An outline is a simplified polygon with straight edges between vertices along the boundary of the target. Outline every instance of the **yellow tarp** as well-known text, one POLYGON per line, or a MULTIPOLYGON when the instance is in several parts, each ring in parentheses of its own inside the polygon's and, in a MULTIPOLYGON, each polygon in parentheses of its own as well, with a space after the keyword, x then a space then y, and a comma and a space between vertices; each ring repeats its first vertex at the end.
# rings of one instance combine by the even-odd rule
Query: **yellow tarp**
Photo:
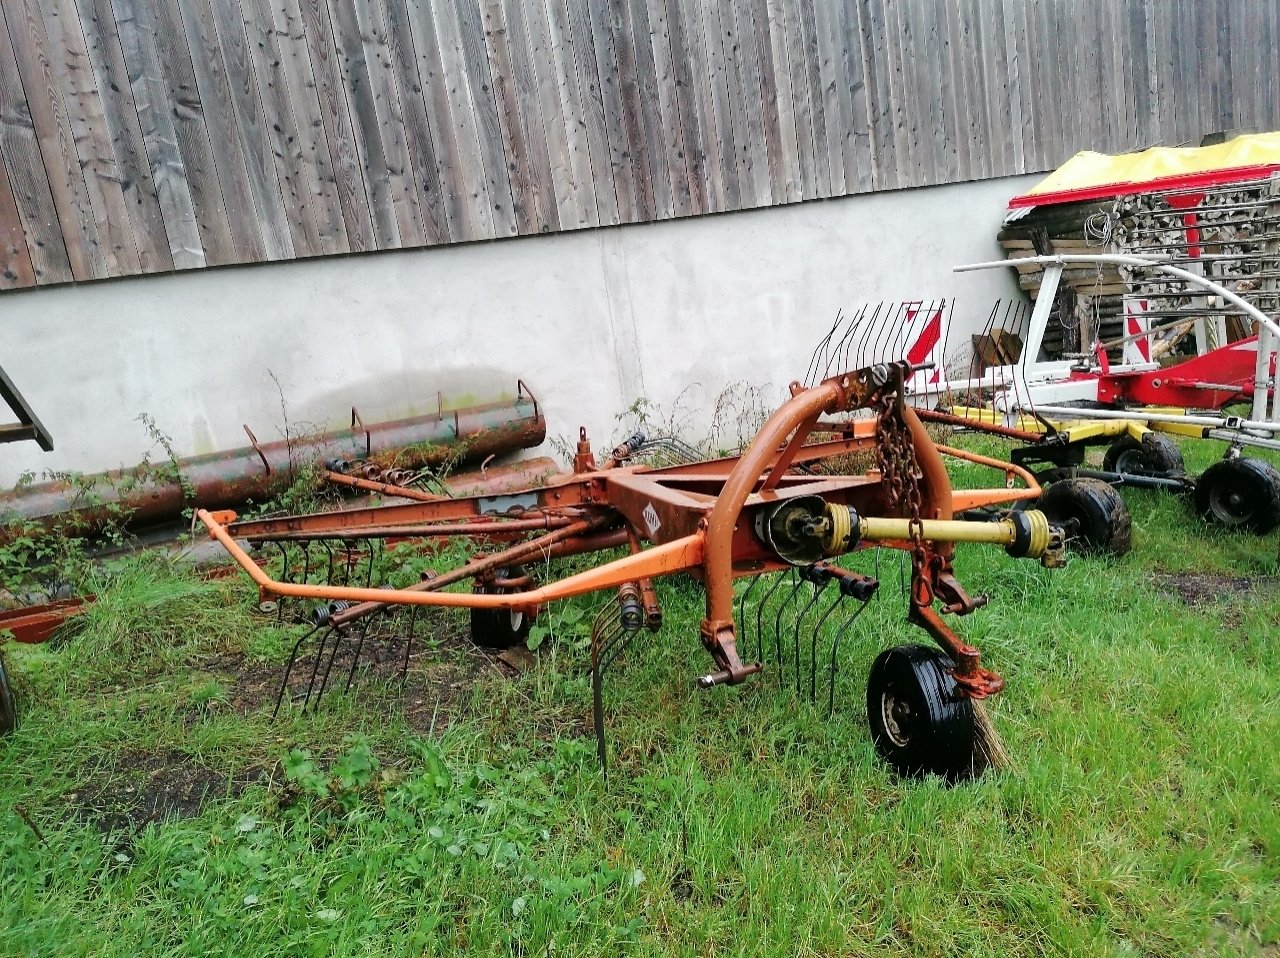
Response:
POLYGON ((1015 201, 1019 205, 1026 205, 1026 201, 1047 194, 1098 190, 1115 187, 1110 193, 1117 195, 1152 181, 1236 169, 1280 165, 1280 131, 1261 134, 1242 135, 1219 145, 1187 148, 1158 147, 1128 154, 1110 155, 1087 151, 1080 152, 1015 201))

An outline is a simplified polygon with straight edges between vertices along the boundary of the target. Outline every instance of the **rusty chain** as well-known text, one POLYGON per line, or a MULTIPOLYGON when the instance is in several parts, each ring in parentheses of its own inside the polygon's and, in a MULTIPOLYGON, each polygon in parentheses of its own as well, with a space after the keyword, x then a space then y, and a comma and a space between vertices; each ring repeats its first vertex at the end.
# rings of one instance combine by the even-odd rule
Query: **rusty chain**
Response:
MULTIPOLYGON (((913 581, 927 583, 926 568, 927 558, 923 543, 923 526, 921 520, 922 500, 913 437, 900 411, 902 379, 900 374, 894 378, 892 387, 882 391, 877 400, 877 443, 875 449, 875 460, 882 477, 889 509, 903 509, 909 521, 910 539, 912 547, 913 581)), ((932 599, 931 590, 928 600, 932 599)))

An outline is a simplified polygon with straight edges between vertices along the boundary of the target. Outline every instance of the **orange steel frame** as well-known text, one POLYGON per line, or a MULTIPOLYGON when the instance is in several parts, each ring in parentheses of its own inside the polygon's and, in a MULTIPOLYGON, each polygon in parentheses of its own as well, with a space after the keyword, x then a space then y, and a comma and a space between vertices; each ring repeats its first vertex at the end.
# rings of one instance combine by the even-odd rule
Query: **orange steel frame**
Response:
MULTIPOLYGON (((792 397, 769 417, 743 455, 665 468, 619 465, 617 453, 601 468, 588 468, 515 495, 479 496, 237 522, 232 514, 197 511, 197 517, 257 584, 262 598, 288 597, 361 603, 355 610, 391 605, 533 610, 549 602, 687 571, 701 580, 706 592, 706 617, 700 627, 701 639, 720 669, 703 684, 738 683, 761 667, 743 663, 737 655, 733 619, 733 579, 788 567, 753 531, 755 511, 796 496, 821 496, 825 501, 854 507, 861 515, 906 516, 901 506, 889 503, 878 471, 856 476, 815 475, 794 471, 798 467, 877 446, 876 419, 822 420, 868 407, 887 389, 898 389, 897 413, 910 432, 918 473, 922 519, 949 519, 962 510, 1039 497, 1040 487, 1032 475, 1021 467, 958 449, 935 446, 913 409, 901 403, 901 383, 912 367, 901 363, 845 373, 806 389, 792 383, 792 397), (544 533, 454 571, 399 590, 284 582, 271 578, 238 543, 323 538, 341 540, 372 536, 465 536, 506 539, 535 529, 544 533), (630 541, 632 554, 536 588, 495 594, 441 591, 449 583, 492 576, 503 564, 614 547, 630 541), (952 490, 942 453, 1004 471, 1004 488, 952 490), (816 432, 836 437, 810 442, 816 432)), ((955 658, 962 687, 978 698, 1003 684, 979 666, 977 652, 954 636, 931 608, 936 595, 947 611, 968 612, 977 606, 950 576, 951 543, 881 543, 913 551, 918 561, 911 616, 955 658)), ((595 466, 588 448, 579 465, 595 466)))

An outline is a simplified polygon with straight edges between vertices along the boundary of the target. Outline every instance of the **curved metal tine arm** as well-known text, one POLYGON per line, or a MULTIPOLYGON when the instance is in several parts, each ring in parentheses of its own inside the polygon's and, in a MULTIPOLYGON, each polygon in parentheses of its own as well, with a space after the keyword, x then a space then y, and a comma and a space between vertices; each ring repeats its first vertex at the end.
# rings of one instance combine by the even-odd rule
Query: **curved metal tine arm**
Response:
POLYGON ((831 602, 821 614, 814 626, 813 635, 813 646, 811 654, 813 659, 813 666, 810 693, 810 702, 816 701, 816 683, 817 645, 827 621, 836 608, 840 606, 847 597, 837 588, 835 595, 831 602))
POLYGON ((316 656, 303 702, 302 710, 305 714, 313 695, 317 693, 316 679, 321 678, 321 667, 323 666, 323 676, 317 696, 317 708, 324 687, 327 683, 332 667, 342 645, 348 637, 347 629, 339 626, 334 626, 322 636, 321 642, 318 646, 316 656), (332 643, 326 662, 325 651, 325 644, 332 635, 332 643))
POLYGON ((825 349, 842 323, 842 314, 839 310, 835 321, 824 337, 819 340, 812 353, 802 383, 806 388, 812 385, 813 379, 821 365, 825 349))
POLYGON ((406 682, 416 625, 417 617, 419 610, 419 606, 410 606, 408 610, 408 625, 406 631, 404 657, 400 669, 399 680, 402 690, 406 682))
POLYGON ((347 678, 343 691, 344 695, 348 693, 352 685, 365 643, 371 618, 363 621, 347 678))
POLYGON ((346 556, 344 582, 348 584, 352 581, 352 574, 357 562, 355 540, 343 540, 343 546, 346 556))
MULTIPOLYGON (((318 708, 326 690, 334 664, 342 646, 342 642, 335 642, 321 682, 316 694, 316 707, 318 708)), ((371 619, 367 618, 360 621, 360 628, 354 642, 354 650, 352 674, 354 673, 354 666, 358 660, 360 651, 363 647, 371 619)), ((349 635, 344 633, 343 637, 348 639, 349 635)))
POLYGON ((372 587, 376 555, 380 548, 380 540, 369 540, 365 548, 367 555, 367 567, 365 581, 365 588, 372 587))
MULTIPOLYGON (((745 613, 747 601, 758 586, 761 576, 757 575, 752 577, 746 588, 741 591, 738 600, 738 612, 736 621, 743 632, 743 641, 742 645, 744 649, 749 648, 749 630, 745 613)), ((759 655, 756 660, 759 661, 759 655)))
MULTIPOLYGON (((782 623, 783 617, 788 607, 796 597, 804 581, 799 575, 797 571, 792 569, 793 586, 791 590, 782 601, 778 608, 775 616, 774 627, 775 644, 778 657, 778 671, 780 686, 785 680, 785 665, 782 623)), ((799 668, 798 660, 795 667, 799 668)))
POLYGON ((603 774, 608 777, 607 746, 603 710, 603 675, 605 670, 604 657, 623 632, 620 609, 616 603, 608 602, 598 611, 593 621, 591 644, 591 671, 593 726, 597 744, 597 755, 603 774))
POLYGON ((310 675, 308 679, 306 691, 303 696, 303 706, 302 710, 304 713, 313 693, 316 681, 319 676, 319 670, 324 658, 326 649, 332 635, 334 643, 341 642, 341 629, 331 624, 327 624, 317 641, 310 675))
MULTIPOLYGON (((286 547, 283 543, 277 543, 281 556, 281 571, 280 576, 282 581, 291 582, 291 573, 289 557, 286 547)), ((276 613, 276 626, 279 627, 283 621, 284 602, 282 597, 277 597, 275 601, 276 605, 275 609, 276 613)))
POLYGON ((838 654, 839 648, 845 637, 852 629, 857 620, 870 604, 870 600, 865 600, 838 626, 835 639, 832 644, 831 658, 829 671, 830 679, 828 710, 828 715, 834 714, 834 697, 838 667, 838 654))
POLYGON ((326 540, 320 540, 323 546, 327 555, 327 566, 323 583, 328 584, 333 581, 333 574, 334 556, 332 544, 326 540))
MULTIPOLYGON (((772 583, 755 607, 755 632, 757 640, 757 653, 756 660, 764 663, 767 659, 763 628, 763 618, 767 605, 774 594, 786 579, 785 575, 780 572, 774 575, 772 583)), ((758 576, 757 581, 764 577, 758 576)))
MULTIPOLYGON (((814 586, 814 593, 795 620, 793 631, 793 643, 796 666, 796 694, 800 695, 802 690, 800 631, 809 612, 818 601, 823 591, 831 581, 827 579, 822 581, 810 583, 814 586)), ((813 636, 814 655, 816 656, 816 645, 817 637, 815 632, 813 636)), ((812 668, 816 671, 816 661, 811 661, 812 668)))
POLYGON ((277 718, 290 677, 300 649, 303 643, 323 627, 323 623, 317 623, 311 629, 300 635, 293 645, 285 667, 282 679, 277 694, 272 714, 273 721, 277 718))

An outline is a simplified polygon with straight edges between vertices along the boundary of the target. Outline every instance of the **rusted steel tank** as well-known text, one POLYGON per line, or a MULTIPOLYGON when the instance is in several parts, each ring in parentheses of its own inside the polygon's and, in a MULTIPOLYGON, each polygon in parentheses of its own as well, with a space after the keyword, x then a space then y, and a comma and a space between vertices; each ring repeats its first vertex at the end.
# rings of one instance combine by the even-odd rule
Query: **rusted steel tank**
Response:
POLYGON ((184 459, 172 463, 148 464, 76 479, 20 487, 0 497, 0 521, 6 522, 7 531, 0 530, 0 539, 12 537, 14 525, 26 521, 70 534, 89 534, 116 520, 136 529, 178 519, 187 507, 217 509, 264 501, 287 489, 305 469, 333 460, 368 459, 416 470, 450 463, 481 462, 487 457, 537 446, 545 439, 546 424, 537 403, 521 383, 515 400, 440 411, 435 414, 366 425, 353 413, 354 428, 290 440, 258 443, 246 426, 251 446, 184 459))

